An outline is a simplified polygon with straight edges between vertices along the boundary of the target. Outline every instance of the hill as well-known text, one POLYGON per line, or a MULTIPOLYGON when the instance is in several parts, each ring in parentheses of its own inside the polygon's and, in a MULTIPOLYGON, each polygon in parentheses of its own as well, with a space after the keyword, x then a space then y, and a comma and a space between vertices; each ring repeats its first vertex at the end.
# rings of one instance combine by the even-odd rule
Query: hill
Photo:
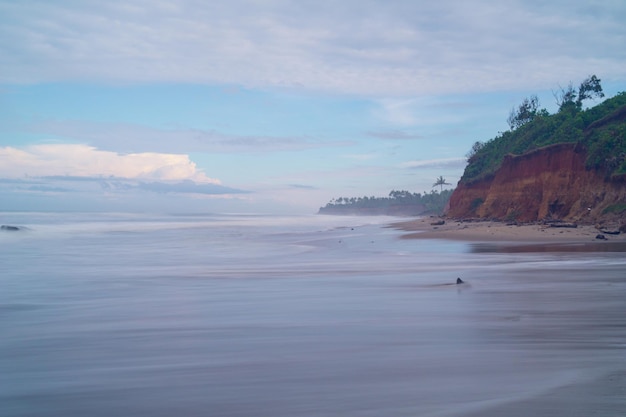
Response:
POLYGON ((582 100, 590 97, 583 81, 576 100, 577 91, 570 87, 562 92, 559 111, 554 114, 538 109, 536 98, 526 99, 518 109, 512 109, 509 119, 512 129, 484 143, 476 142, 468 155, 468 164, 460 181, 450 200, 448 215, 457 218, 477 218, 513 221, 533 221, 553 219, 584 222, 593 222, 625 219, 626 213, 626 93, 621 93, 587 110, 582 110, 582 100))

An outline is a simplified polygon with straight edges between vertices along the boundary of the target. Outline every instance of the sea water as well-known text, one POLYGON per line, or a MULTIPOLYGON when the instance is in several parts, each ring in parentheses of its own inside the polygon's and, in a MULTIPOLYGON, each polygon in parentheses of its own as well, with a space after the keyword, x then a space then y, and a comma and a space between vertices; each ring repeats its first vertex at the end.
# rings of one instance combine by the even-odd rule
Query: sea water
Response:
POLYGON ((499 253, 471 243, 436 240, 401 239, 402 232, 386 227, 394 218, 314 216, 2 213, 1 223, 22 226, 22 230, 0 232, 0 416, 186 416, 279 417, 448 416, 463 415, 539 396, 577 381, 591 380, 624 368, 626 347, 626 260, 623 253, 499 253), (455 285, 458 276, 467 283, 455 285))

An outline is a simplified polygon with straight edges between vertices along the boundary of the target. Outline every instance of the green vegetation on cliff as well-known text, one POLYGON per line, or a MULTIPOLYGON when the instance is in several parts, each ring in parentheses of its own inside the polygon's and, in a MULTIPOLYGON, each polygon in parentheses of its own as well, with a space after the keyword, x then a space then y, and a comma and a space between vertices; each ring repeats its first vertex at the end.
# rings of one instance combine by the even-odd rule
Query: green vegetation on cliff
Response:
POLYGON ((558 113, 550 114, 544 109, 539 109, 539 103, 536 96, 525 99, 519 107, 512 110, 508 120, 511 129, 486 142, 476 142, 468 154, 468 163, 461 181, 468 184, 490 177, 496 172, 507 154, 520 155, 533 150, 558 143, 578 143, 584 146, 587 151, 586 168, 602 172, 607 177, 626 174, 626 92, 622 92, 594 107, 582 110, 582 102, 586 99, 603 96, 600 81, 594 75, 582 82, 578 90, 574 89, 571 84, 566 88, 555 94, 559 107, 558 113))

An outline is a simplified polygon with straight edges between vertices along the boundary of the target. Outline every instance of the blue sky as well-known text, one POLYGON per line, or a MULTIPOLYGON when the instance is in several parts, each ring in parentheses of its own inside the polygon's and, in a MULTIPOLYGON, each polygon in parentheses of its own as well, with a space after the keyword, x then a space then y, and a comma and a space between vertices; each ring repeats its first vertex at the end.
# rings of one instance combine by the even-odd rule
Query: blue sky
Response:
POLYGON ((509 110, 530 94, 538 94, 543 107, 555 111, 553 91, 571 81, 575 85, 592 73, 600 77, 607 97, 626 89, 626 4, 622 1, 372 1, 234 0, 227 2, 191 0, 57 1, 0 1, 0 193, 0 210, 113 210, 229 212, 285 212, 312 213, 335 196, 386 196, 392 189, 427 192, 440 174, 455 185, 464 171, 466 154, 475 140, 485 141, 506 130, 509 110))

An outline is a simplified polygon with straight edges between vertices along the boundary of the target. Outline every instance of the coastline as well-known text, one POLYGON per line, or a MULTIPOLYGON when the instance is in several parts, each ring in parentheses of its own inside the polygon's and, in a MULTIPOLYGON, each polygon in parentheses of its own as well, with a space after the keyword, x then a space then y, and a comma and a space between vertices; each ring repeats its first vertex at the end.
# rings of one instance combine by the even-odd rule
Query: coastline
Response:
POLYGON ((571 244, 575 243, 604 244, 617 243, 626 245, 626 234, 604 234, 593 225, 577 225, 577 227, 553 227, 543 224, 530 224, 518 225, 495 221, 462 221, 451 219, 445 219, 445 224, 433 224, 444 220, 437 217, 425 217, 394 223, 388 226, 408 233, 402 236, 403 239, 442 239, 474 242, 536 244, 571 244), (597 239, 596 236, 602 234, 606 239, 597 239))

